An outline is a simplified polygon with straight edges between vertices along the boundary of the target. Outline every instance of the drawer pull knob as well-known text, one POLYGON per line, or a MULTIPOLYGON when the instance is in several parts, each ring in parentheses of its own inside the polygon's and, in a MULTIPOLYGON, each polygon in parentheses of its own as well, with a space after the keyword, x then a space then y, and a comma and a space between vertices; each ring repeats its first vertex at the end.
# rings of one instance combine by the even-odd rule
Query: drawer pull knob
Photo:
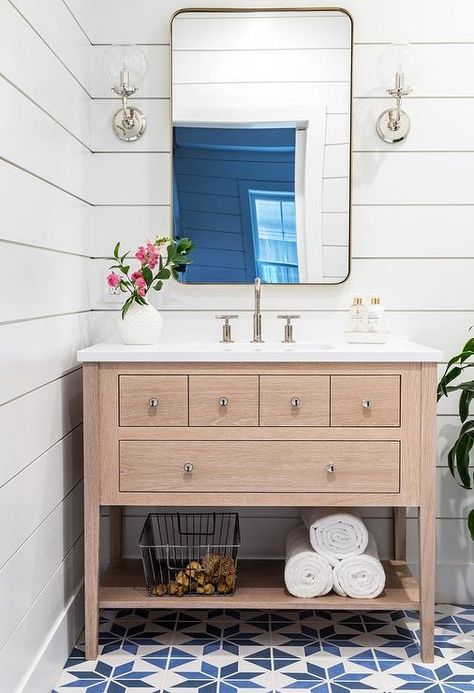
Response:
POLYGON ((301 402, 300 398, 298 397, 293 397, 292 399, 291 397, 290 403, 292 407, 299 407, 301 402))
POLYGON ((152 397, 149 399, 149 406, 153 408, 155 408, 158 406, 159 402, 158 398, 152 397))
POLYGON ((363 399, 362 402, 362 406, 365 408, 370 408, 371 406, 371 400, 367 399, 363 399))
POLYGON ((224 407, 228 405, 229 401, 227 397, 224 396, 219 398, 218 402, 220 406, 224 407))
POLYGON ((193 464, 190 462, 188 462, 183 465, 184 472, 190 473, 193 469, 193 464))
POLYGON ((335 472, 335 465, 332 463, 330 463, 326 465, 326 470, 328 473, 332 473, 335 472))

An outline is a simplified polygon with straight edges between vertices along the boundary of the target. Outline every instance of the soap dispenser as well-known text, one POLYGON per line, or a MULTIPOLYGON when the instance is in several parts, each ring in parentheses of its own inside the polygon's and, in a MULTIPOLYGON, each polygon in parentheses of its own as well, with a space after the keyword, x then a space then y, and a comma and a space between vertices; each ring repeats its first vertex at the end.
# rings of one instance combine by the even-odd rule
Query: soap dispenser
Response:
POLYGON ((367 312, 367 331, 371 333, 375 333, 379 334, 384 332, 384 322, 383 315, 384 311, 382 306, 380 302, 380 298, 376 296, 372 296, 370 301, 370 305, 367 312))
POLYGON ((355 296, 349 311, 349 325, 348 332, 360 332, 364 331, 365 325, 365 309, 363 303, 363 298, 359 296, 355 296))

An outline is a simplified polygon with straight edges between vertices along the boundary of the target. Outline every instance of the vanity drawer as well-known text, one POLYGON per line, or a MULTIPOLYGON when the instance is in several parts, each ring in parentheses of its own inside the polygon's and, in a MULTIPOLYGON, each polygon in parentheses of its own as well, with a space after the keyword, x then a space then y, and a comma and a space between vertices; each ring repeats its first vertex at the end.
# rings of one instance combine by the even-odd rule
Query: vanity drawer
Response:
POLYGON ((207 492, 215 494, 233 492, 258 493, 399 493, 399 443, 395 441, 369 442, 365 441, 183 441, 120 441, 120 492, 207 492))
POLYGON ((189 392, 190 426, 258 426, 258 376, 235 375, 229 376, 216 375, 206 376, 189 376, 189 392))
POLYGON ((290 376, 260 376, 260 426, 329 426, 329 376, 290 376))
POLYGON ((187 382, 187 376, 175 375, 120 375, 119 380, 119 416, 120 426, 188 426, 187 382))
POLYGON ((372 427, 377 426, 396 427, 400 425, 400 375, 342 375, 340 376, 331 376, 331 426, 365 426, 372 427))

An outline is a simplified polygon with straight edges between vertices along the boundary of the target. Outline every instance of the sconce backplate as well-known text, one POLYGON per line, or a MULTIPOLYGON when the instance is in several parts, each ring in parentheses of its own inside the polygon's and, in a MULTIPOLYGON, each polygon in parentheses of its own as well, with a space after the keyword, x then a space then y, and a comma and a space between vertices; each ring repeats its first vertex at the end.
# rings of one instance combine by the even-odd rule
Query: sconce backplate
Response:
POLYGON ((147 122, 146 117, 142 111, 136 108, 128 106, 126 110, 122 108, 117 111, 113 117, 113 128, 117 137, 123 141, 132 142, 141 138, 146 129, 147 122))
POLYGON ((409 133, 411 124, 410 119, 406 112, 400 110, 400 116, 398 126, 395 130, 390 127, 391 120, 390 116, 393 112, 394 109, 387 109, 381 113, 376 123, 376 129, 377 133, 382 140, 388 143, 397 143, 405 140, 409 133))

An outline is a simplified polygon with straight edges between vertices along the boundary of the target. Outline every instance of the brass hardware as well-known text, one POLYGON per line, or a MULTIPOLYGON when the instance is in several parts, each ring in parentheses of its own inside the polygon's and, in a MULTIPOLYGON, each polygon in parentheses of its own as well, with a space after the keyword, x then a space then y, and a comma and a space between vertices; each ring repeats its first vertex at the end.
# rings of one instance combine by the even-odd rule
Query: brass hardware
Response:
POLYGON ((292 399, 291 397, 290 404, 293 406, 291 407, 295 407, 295 408, 300 406, 301 401, 299 397, 293 397, 292 399))
POLYGON ((334 473, 335 471, 335 465, 331 463, 330 463, 326 465, 326 471, 329 473, 334 473))
POLYGON ((229 401, 227 397, 223 396, 218 399, 218 402, 220 406, 225 407, 228 405, 229 401))
POLYGON ((371 400, 367 399, 363 399, 362 402, 362 406, 365 408, 370 408, 371 406, 371 400))
POLYGON ((233 319, 237 319, 239 317, 238 315, 224 314, 222 315, 215 315, 215 319, 223 319, 224 323, 222 327, 223 328, 223 332, 222 336, 221 343, 229 343, 233 342, 231 330, 231 326, 229 321, 233 319))
POLYGON ((157 398, 153 397, 151 397, 148 402, 150 407, 155 408, 158 406, 159 402, 159 401, 157 398))
POLYGON ((284 327, 284 339, 281 341, 284 343, 294 343, 293 334, 293 327, 290 320, 300 318, 300 315, 296 314, 289 314, 287 315, 278 315, 277 318, 280 319, 285 319, 286 323, 284 327))
POLYGON ((190 462, 188 462, 183 465, 184 472, 189 473, 193 471, 193 464, 190 462))

